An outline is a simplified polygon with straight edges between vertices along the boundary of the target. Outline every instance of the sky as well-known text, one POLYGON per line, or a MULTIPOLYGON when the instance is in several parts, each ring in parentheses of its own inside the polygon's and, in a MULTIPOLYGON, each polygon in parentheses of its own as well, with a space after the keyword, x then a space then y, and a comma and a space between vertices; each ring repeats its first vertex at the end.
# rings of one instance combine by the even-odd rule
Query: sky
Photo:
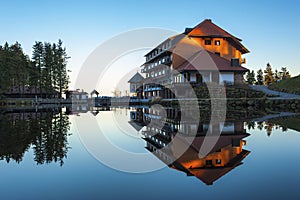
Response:
MULTIPOLYGON (((266 66, 268 61, 274 69, 279 69, 284 66, 288 68, 293 76, 300 74, 300 28, 299 24, 300 14, 300 2, 296 1, 282 0, 265 1, 261 0, 243 1, 210 1, 206 0, 188 1, 166 0, 136 1, 132 0, 124 1, 111 0, 107 1, 87 0, 83 1, 59 0, 43 1, 1 0, 0 5, 0 23, 1 27, 0 36, 0 44, 18 42, 22 44, 25 53, 31 55, 31 48, 35 41, 57 42, 60 38, 64 43, 68 54, 71 58, 68 64, 68 69, 72 71, 70 88, 72 88, 83 65, 90 55, 97 47, 113 37, 133 30, 152 27, 164 29, 180 33, 187 27, 193 27, 208 18, 230 33, 243 40, 242 42, 251 52, 245 55, 247 62, 244 66, 255 71, 266 66)), ((125 55, 109 65, 115 67, 115 73, 122 68, 116 78, 110 75, 110 81, 117 83, 122 75, 137 71, 144 60, 143 55, 147 52, 147 48, 125 55)), ((104 95, 111 95, 111 91, 115 87, 111 82, 103 83, 99 80, 96 88, 104 95)), ((81 88, 89 92, 90 88, 81 88)))

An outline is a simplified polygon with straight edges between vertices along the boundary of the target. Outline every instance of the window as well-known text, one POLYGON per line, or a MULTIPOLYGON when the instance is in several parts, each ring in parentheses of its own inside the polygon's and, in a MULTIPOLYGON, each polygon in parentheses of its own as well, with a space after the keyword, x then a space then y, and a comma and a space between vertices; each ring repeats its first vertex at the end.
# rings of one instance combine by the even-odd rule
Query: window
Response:
POLYGON ((211 45, 211 39, 206 39, 205 41, 205 45, 211 45))
POLYGON ((215 40, 215 44, 216 46, 220 46, 220 40, 215 40))
POLYGON ((216 159, 216 164, 221 164, 221 162, 222 164, 221 159, 216 159))
POLYGON ((206 165, 208 166, 212 166, 213 162, 212 164, 212 160, 206 160, 206 165))
POLYGON ((215 52, 216 55, 220 56, 220 52, 215 52))

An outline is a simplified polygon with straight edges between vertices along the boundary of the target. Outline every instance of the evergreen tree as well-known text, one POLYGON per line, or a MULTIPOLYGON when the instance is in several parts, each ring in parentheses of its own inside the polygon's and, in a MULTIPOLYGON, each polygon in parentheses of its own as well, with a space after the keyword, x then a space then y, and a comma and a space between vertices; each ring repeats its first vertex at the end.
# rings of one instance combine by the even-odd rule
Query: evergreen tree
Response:
POLYGON ((286 67, 282 67, 281 69, 281 73, 280 71, 282 79, 284 80, 290 78, 291 76, 289 72, 286 67))
POLYGON ((277 69, 276 68, 274 75, 274 81, 277 82, 281 80, 282 79, 280 71, 279 73, 277 69))
POLYGON ((274 74, 271 66, 268 62, 266 68, 264 71, 265 75, 264 76, 264 83, 265 85, 269 85, 274 82, 274 74))
POLYGON ((264 77, 263 78, 263 73, 262 69, 259 69, 257 72, 256 81, 257 79, 256 84, 257 85, 263 85, 263 81, 264 77))
POLYGON ((24 54, 20 44, 17 42, 9 48, 11 48, 12 57, 11 58, 11 63, 10 67, 12 68, 11 70, 13 73, 13 79, 14 83, 13 83, 17 88, 17 89, 21 95, 25 92, 25 85, 28 85, 28 61, 26 55, 24 54))
POLYGON ((253 69, 252 71, 248 71, 246 75, 246 82, 251 85, 253 85, 254 84, 256 80, 255 79, 255 73, 253 69))
POLYGON ((30 76, 31 81, 30 81, 36 89, 36 92, 43 93, 43 86, 42 77, 43 59, 43 51, 44 47, 42 42, 35 42, 34 46, 33 44, 32 62, 31 73, 31 78, 30 76))
POLYGON ((43 55, 42 60, 43 58, 42 78, 43 87, 44 87, 48 97, 53 93, 52 80, 52 75, 53 71, 52 66, 54 65, 53 60, 53 54, 52 47, 50 43, 44 43, 43 55))
POLYGON ((25 55, 21 46, 18 42, 10 46, 7 42, 4 46, 0 46, 0 69, 2 73, 0 73, 0 96, 1 98, 5 93, 16 92, 21 96, 25 92, 25 88, 31 88, 33 92, 42 97, 47 95, 49 97, 59 94, 60 98, 64 90, 68 89, 69 77, 66 70, 67 62, 69 58, 64 47, 62 45, 63 43, 60 39, 57 44, 37 42, 33 45, 32 59, 25 55))
POLYGON ((56 75, 58 78, 56 84, 58 86, 59 90, 59 97, 61 98, 63 91, 68 89, 69 78, 66 67, 67 65, 67 61, 70 57, 69 58, 66 52, 66 49, 62 46, 63 42, 59 39, 55 53, 57 61, 56 66, 57 67, 56 72, 57 73, 56 75))

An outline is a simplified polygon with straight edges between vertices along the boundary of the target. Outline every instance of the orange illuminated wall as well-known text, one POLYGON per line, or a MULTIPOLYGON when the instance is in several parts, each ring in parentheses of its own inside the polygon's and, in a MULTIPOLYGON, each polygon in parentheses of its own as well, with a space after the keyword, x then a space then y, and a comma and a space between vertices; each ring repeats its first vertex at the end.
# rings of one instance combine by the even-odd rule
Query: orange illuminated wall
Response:
POLYGON ((185 168, 189 169, 194 168, 202 168, 206 167, 206 163, 207 159, 212 161, 212 166, 215 167, 222 167, 226 165, 234 158, 239 154, 242 152, 242 140, 239 147, 232 147, 232 145, 229 145, 223 148, 222 148, 220 152, 215 152, 211 153, 205 157, 203 158, 199 158, 198 154, 194 149, 190 148, 176 161, 180 162, 185 168), (217 163, 217 160, 221 160, 221 163, 217 163))
POLYGON ((212 52, 216 53, 220 53, 220 56, 230 61, 233 58, 238 58, 240 61, 241 64, 242 60, 242 53, 229 43, 226 39, 227 38, 204 38, 194 37, 193 40, 195 41, 205 49, 212 52), (205 40, 211 40, 211 44, 209 45, 205 44, 205 40))

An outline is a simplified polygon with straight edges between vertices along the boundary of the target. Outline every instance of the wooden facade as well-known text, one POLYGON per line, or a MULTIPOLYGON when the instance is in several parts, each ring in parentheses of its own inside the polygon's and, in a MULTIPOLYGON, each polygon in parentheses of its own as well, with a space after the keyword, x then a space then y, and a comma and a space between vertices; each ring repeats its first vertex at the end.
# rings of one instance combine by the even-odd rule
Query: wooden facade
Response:
POLYGON ((243 74, 249 70, 246 68, 241 66, 241 64, 245 64, 245 59, 241 56, 249 52, 247 48, 243 46, 241 42, 242 40, 232 35, 215 24, 209 19, 207 19, 202 22, 193 28, 188 28, 181 34, 169 38, 164 41, 145 55, 146 61, 142 66, 142 71, 145 75, 145 78, 143 86, 143 94, 144 98, 162 97, 166 94, 164 86, 176 83, 200 83, 213 82, 221 84, 225 83, 236 84, 243 83, 243 74))

